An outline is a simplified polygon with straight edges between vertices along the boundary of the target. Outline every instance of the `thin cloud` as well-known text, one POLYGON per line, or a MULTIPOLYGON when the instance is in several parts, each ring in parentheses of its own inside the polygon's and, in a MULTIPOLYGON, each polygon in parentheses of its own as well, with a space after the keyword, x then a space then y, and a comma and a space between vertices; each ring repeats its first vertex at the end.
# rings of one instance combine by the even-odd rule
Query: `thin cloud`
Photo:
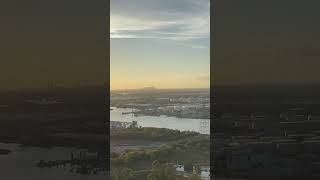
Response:
MULTIPOLYGON (((210 30, 210 0, 199 0, 195 1, 187 0, 172 0, 171 7, 169 1, 162 0, 134 1, 137 3, 132 5, 131 0, 124 0, 120 1, 116 0, 112 0, 111 3, 111 21, 110 38, 142 38, 163 39, 177 41, 185 41, 189 40, 209 38, 210 30), (146 7, 142 6, 146 4, 146 7), (112 7, 115 7, 113 11, 112 7)), ((197 43, 194 47, 201 47, 197 43)))

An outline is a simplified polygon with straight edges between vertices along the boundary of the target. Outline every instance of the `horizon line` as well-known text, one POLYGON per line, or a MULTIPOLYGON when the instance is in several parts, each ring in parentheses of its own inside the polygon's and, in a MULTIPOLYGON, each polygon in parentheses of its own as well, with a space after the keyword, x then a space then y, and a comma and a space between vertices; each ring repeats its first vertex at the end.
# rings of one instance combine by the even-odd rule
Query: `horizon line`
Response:
POLYGON ((110 89, 110 91, 123 91, 138 90, 152 90, 150 91, 155 90, 181 90, 185 89, 187 90, 190 89, 188 90, 196 89, 194 90, 199 89, 210 89, 210 87, 203 87, 191 88, 187 87, 183 88, 159 88, 147 89, 150 87, 143 87, 141 88, 137 88, 121 89, 110 89))

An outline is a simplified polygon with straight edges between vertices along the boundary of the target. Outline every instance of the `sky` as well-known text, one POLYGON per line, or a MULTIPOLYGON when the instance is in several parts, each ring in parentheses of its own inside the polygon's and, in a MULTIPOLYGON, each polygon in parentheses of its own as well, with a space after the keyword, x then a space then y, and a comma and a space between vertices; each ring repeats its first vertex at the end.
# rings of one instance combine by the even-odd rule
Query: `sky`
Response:
POLYGON ((171 88, 209 88, 210 82, 210 0, 134 0, 110 0, 110 9, 110 57, 111 89, 133 89, 147 87, 153 87, 166 89, 171 88))
POLYGON ((245 86, 266 85, 295 85, 299 86, 320 84, 320 75, 319 71, 320 63, 320 24, 318 23, 320 19, 320 1, 312 0, 270 0, 266 1, 246 0, 214 0, 213 11, 214 20, 213 41, 214 45, 213 52, 213 66, 212 73, 214 85, 220 86, 235 85, 245 86))
POLYGON ((107 79, 107 65, 108 55, 106 51, 106 41, 108 28, 106 28, 106 16, 107 12, 104 1, 68 0, 32 0, 28 1, 14 0, 2 0, 0 3, 0 20, 2 23, 0 30, 0 70, 1 74, 0 79, 0 90, 6 90, 30 88, 46 88, 50 82, 58 86, 72 87, 74 86, 103 85, 107 79))

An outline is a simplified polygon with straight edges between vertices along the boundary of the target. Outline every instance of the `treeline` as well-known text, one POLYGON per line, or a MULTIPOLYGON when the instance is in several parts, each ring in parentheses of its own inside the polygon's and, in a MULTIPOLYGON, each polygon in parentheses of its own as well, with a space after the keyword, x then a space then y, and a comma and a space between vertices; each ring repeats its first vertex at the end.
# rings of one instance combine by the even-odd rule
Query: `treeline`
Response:
POLYGON ((199 136, 200 134, 196 132, 185 131, 173 130, 162 128, 150 128, 146 127, 144 128, 132 128, 120 129, 114 130, 110 132, 111 138, 113 140, 127 139, 128 140, 134 140, 138 139, 143 140, 153 140, 168 141, 184 139, 192 137, 199 136))
MULTIPOLYGON (((131 180, 172 180, 176 179, 175 170, 173 165, 178 163, 184 165, 186 170, 191 172, 194 164, 209 164, 210 152, 210 139, 208 135, 204 135, 194 132, 181 132, 177 130, 154 128, 130 128, 126 129, 120 129, 116 130, 111 133, 111 139, 113 140, 117 139, 122 140, 141 140, 164 141, 168 141, 167 143, 156 148, 146 148, 126 150, 120 154, 115 153, 111 153, 111 168, 112 180, 124 179, 131 180)), ((196 174, 187 179, 198 179, 200 178, 196 174)))
MULTIPOLYGON (((167 163, 166 163, 159 161, 153 161, 151 170, 146 172, 138 173, 133 171, 132 169, 124 167, 118 167, 112 168, 111 175, 111 180, 173 180, 177 179, 175 170, 173 166, 167 163)), ((187 178, 183 179, 190 180, 201 180, 200 176, 196 174, 193 174, 187 178)))
MULTIPOLYGON (((168 162, 174 160, 176 154, 188 154, 188 152, 193 152, 197 155, 200 156, 204 154, 207 155, 210 153, 210 139, 204 136, 200 136, 190 139, 186 140, 173 144, 169 144, 161 146, 157 148, 151 149, 126 150, 125 152, 120 155, 113 153, 111 155, 111 163, 118 166, 129 166, 139 161, 150 161, 159 160, 168 162)), ((191 157, 185 156, 186 160, 191 157)))

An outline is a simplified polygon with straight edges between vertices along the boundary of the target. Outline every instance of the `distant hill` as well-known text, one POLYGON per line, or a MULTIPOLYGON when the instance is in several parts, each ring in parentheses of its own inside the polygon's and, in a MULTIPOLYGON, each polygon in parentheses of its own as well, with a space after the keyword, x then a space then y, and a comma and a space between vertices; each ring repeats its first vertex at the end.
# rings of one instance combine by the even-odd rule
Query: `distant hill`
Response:
POLYGON ((150 87, 146 87, 139 89, 142 90, 151 91, 158 90, 158 89, 152 86, 150 87))

